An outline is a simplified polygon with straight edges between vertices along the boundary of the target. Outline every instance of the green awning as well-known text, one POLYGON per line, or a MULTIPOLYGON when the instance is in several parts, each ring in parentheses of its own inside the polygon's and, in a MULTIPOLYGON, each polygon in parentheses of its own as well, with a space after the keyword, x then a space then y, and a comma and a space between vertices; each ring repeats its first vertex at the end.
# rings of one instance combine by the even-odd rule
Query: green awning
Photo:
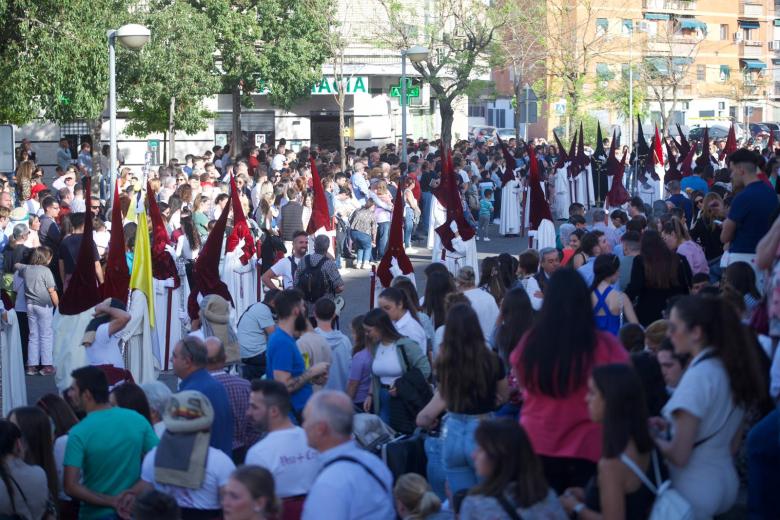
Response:
POLYGON ((780 19, 774 19, 774 26, 780 26, 780 19))
POLYGON ((604 18, 598 18, 596 21, 596 26, 605 30, 608 29, 608 19, 604 18))
POLYGON ((707 27, 706 23, 696 19, 690 18, 683 18, 679 20, 681 29, 689 29, 694 30, 698 29, 704 31, 702 32, 707 32, 707 27))
POLYGON ((752 59, 742 59, 740 60, 746 69, 753 70, 762 70, 766 68, 766 63, 760 60, 752 59))
POLYGON ((720 76, 722 81, 729 79, 730 75, 730 67, 727 65, 721 65, 720 68, 720 76))
POLYGON ((675 57, 673 58, 672 59, 672 63, 677 66, 688 65, 694 62, 693 58, 689 57, 675 57))
POLYGON ((738 24, 740 28, 757 29, 760 27, 760 23, 758 21, 746 20, 740 20, 739 19, 738 24))
MULTIPOLYGON (((624 19, 623 21, 623 25, 626 30, 630 32, 633 28, 633 20, 629 19, 624 19)), ((780 21, 780 20, 776 20, 779 21, 780 21)))
POLYGON ((667 20, 671 19, 669 14, 659 13, 645 13, 644 15, 644 19, 651 20, 667 20))
POLYGON ((645 57, 645 62, 649 69, 652 74, 653 72, 653 68, 656 74, 667 75, 668 73, 668 63, 666 58, 660 57, 645 57))

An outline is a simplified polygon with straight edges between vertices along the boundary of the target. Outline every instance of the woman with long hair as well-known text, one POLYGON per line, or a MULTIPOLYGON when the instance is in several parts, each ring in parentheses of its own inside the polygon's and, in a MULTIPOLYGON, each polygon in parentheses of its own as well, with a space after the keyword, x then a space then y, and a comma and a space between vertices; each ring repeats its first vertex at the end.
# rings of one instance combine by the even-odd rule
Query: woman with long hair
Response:
POLYGON ((625 315, 625 320, 630 323, 637 323, 637 318, 631 302, 627 296, 615 287, 620 275, 620 260, 616 255, 606 254, 596 258, 593 269, 594 279, 591 288, 591 298, 596 326, 599 330, 607 332, 617 336, 622 325, 622 319, 625 315))
POLYGON ((58 512, 61 520, 74 520, 78 518, 79 503, 64 492, 63 480, 64 476, 64 460, 69 430, 78 423, 78 419, 69 404, 59 395, 49 393, 40 398, 36 404, 49 418, 53 427, 53 453, 57 475, 59 492, 58 501, 58 512))
POLYGON ((417 320, 424 330, 427 341, 427 347, 430 348, 435 333, 435 329, 431 318, 420 304, 420 298, 418 293, 416 287, 409 277, 403 276, 395 276, 391 283, 391 287, 399 289, 404 292, 410 308, 414 309, 417 315, 417 320))
POLYGON ((587 232, 582 238, 579 249, 574 253, 572 260, 572 267, 578 269, 587 263, 591 261, 601 254, 601 249, 599 245, 599 241, 600 235, 598 231, 587 232))
POLYGON ((469 305, 459 304, 452 307, 448 313, 443 344, 435 361, 435 371, 438 382, 438 387, 432 399, 417 416, 417 426, 430 429, 437 425, 439 416, 447 410, 442 434, 444 467, 450 490, 453 494, 462 489, 471 488, 477 481, 471 454, 475 449, 474 432, 482 419, 496 410, 508 398, 508 386, 506 378, 506 369, 498 356, 487 348, 476 314, 469 305))
POLYGON ((663 409, 663 418, 652 418, 652 425, 656 432, 655 442, 669 463, 673 487, 690 503, 697 518, 708 518, 728 511, 736 500, 740 484, 732 456, 740 441, 746 412, 766 397, 765 374, 761 367, 757 349, 753 345, 734 308, 721 298, 702 296, 687 296, 676 301, 670 312, 669 334, 676 354, 690 354, 692 358, 676 389, 663 409))
POLYGON ((276 519, 281 509, 280 504, 275 492, 275 485, 273 475, 265 468, 258 466, 241 466, 235 470, 225 485, 221 500, 224 520, 265 520, 276 519))
POLYGON ((693 275, 700 273, 709 274, 709 266, 703 250, 699 245, 692 240, 687 228, 683 222, 676 217, 672 217, 671 219, 663 224, 661 234, 664 241, 669 249, 685 257, 688 261, 693 275))
POLYGON ((508 253, 501 253, 498 257, 500 276, 505 287, 508 289, 514 286, 517 280, 516 274, 518 259, 508 253))
MULTIPOLYGON (((583 229, 575 229, 569 236, 568 244, 563 248, 562 253, 561 265, 565 266, 569 265, 576 253, 580 252, 582 238, 588 233, 583 229)), ((582 258, 582 262, 584 263, 585 258, 582 258)))
POLYGON ((413 420, 398 414, 400 398, 395 395, 395 381, 411 368, 418 368, 425 378, 430 377, 431 369, 425 350, 414 341, 401 335, 386 312, 379 307, 370 311, 365 315, 363 323, 366 339, 373 359, 371 367, 372 373, 372 381, 370 390, 364 402, 364 411, 376 413, 386 423, 398 431, 411 432, 414 428, 413 420))
POLYGON ((480 272, 479 288, 491 294, 496 301, 496 304, 500 306, 507 289, 501 276, 500 264, 497 257, 487 257, 482 262, 480 272))
POLYGON ((383 290, 380 294, 378 299, 379 307, 386 312, 392 321, 399 334, 408 338, 415 342, 426 353, 428 349, 428 338, 420 320, 417 309, 418 307, 417 302, 411 301, 407 293, 399 288, 394 286, 383 290))
POLYGON ((601 455, 599 445, 600 429, 589 420, 585 399, 588 378, 593 367, 605 364, 628 362, 628 354, 613 335, 597 330, 591 313, 581 311, 591 307, 591 294, 581 275, 574 270, 563 269, 555 272, 548 283, 542 308, 531 330, 526 333, 510 357, 510 361, 524 390, 522 412, 520 422, 526 430, 536 451, 543 461, 548 482, 559 493, 569 487, 583 487, 596 470, 596 463, 601 455))
POLYGON ((705 256, 711 267, 714 262, 719 260, 723 253, 723 244, 720 240, 721 228, 724 217, 724 203, 722 198, 717 192, 710 192, 704 196, 700 215, 691 229, 690 234, 693 241, 703 248, 705 256))
POLYGON ((654 482, 657 468, 661 472, 661 459, 654 451, 654 445, 648 429, 648 416, 643 389, 639 377, 630 366, 617 364, 595 367, 588 383, 587 403, 591 420, 602 426, 602 454, 598 467, 598 475, 590 480, 586 488, 568 488, 560 499, 568 514, 576 512, 578 518, 644 520, 648 518, 655 500, 655 493, 644 485, 639 474, 654 482))
POLYGON ((497 352, 501 358, 508 367, 510 355, 524 334, 531 329, 535 315, 529 298, 525 290, 521 287, 515 287, 507 292, 500 308, 500 313, 493 336, 490 341, 493 350, 497 352))
POLYGON ((46 473, 50 500, 55 501, 60 489, 56 465, 53 450, 52 424, 47 414, 37 407, 33 406, 26 406, 14 409, 9 413, 8 420, 17 426, 22 433, 24 449, 24 461, 31 466, 40 466, 46 473))
POLYGON ((640 244, 640 253, 633 262, 630 281, 625 291, 629 298, 636 303, 635 309, 639 323, 646 326, 663 317, 663 312, 667 306, 667 301, 670 297, 688 294, 692 281, 692 274, 687 259, 667 248, 659 232, 648 230, 643 234, 640 244))
POLYGON ((472 456, 477 473, 482 480, 478 485, 470 489, 461 506, 459 518, 463 520, 501 519, 506 520, 517 518, 555 520, 564 520, 568 518, 559 503, 554 492, 548 485, 540 458, 535 454, 527 433, 517 422, 504 419, 483 421, 475 431, 476 448, 472 456))
POLYGON ((435 330, 444 325, 446 318, 446 313, 444 304, 446 296, 456 291, 454 280, 449 272, 436 271, 427 276, 422 310, 430 317, 435 330))
POLYGON ((745 262, 736 262, 729 265, 723 272, 723 276, 721 280, 721 286, 732 290, 743 300, 745 309, 744 318, 749 320, 760 301, 761 295, 756 285, 756 275, 751 265, 745 262))
POLYGON ((149 402, 142 388, 134 383, 129 382, 117 386, 112 390, 109 396, 109 401, 112 406, 133 410, 140 414, 149 421, 150 425, 153 425, 149 402))
POLYGON ((177 257, 181 257, 186 261, 195 261, 199 254, 202 245, 201 238, 193 219, 193 214, 189 208, 181 208, 180 215, 181 231, 173 233, 178 236, 176 240, 176 251, 177 257))
POLYGON ((24 450, 22 434, 18 426, 7 420, 0 419, 0 515, 12 518, 37 519, 43 518, 49 497, 47 474, 41 467, 27 464, 24 460, 24 450))
POLYGON ((364 401, 370 390, 371 386, 371 370, 372 358, 371 353, 366 344, 365 330, 363 326, 364 320, 364 314, 354 317, 351 323, 353 351, 352 352, 352 361, 346 391, 352 400, 356 410, 362 411, 364 401))

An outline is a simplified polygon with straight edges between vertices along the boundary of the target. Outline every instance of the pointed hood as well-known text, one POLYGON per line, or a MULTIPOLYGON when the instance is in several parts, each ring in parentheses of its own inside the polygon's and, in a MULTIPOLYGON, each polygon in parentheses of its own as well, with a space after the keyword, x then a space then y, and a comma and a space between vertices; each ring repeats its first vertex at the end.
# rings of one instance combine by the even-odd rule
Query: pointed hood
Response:
MULTIPOLYGON (((246 265, 249 261, 256 253, 256 249, 254 239, 249 228, 243 208, 241 204, 235 180, 235 175, 231 175, 230 181, 231 191, 231 199, 233 214, 233 228, 231 234, 227 238, 225 253, 232 252, 238 245, 243 238, 244 244, 242 248, 243 253, 240 258, 242 265, 246 265)), ((325 208, 327 213, 327 202, 325 208)))
POLYGON ((127 304, 129 291, 130 275, 125 254, 126 250, 125 238, 122 223, 122 214, 119 199, 118 183, 115 183, 115 189, 112 208, 111 221, 112 222, 108 252, 106 262, 104 283, 101 288, 103 298, 114 298, 127 304))
POLYGON ((662 140, 658 128, 657 124, 655 125, 654 146, 654 152, 656 156, 656 160, 658 165, 664 165, 664 158, 662 146, 662 140))
MULTIPOLYGON (((95 270, 95 252, 96 248, 93 235, 93 222, 91 218, 85 218, 84 230, 73 274, 60 302, 59 312, 64 315, 74 315, 79 314, 97 305, 102 300, 95 270)), ((91 193, 91 178, 87 177, 85 193, 91 193)), ((121 225, 121 218, 117 225, 121 225)))
POLYGON ((314 195, 312 209, 312 213, 306 230, 309 235, 314 235, 317 230, 323 228, 327 231, 333 230, 332 220, 329 214, 327 201, 319 174, 315 162, 314 157, 310 157, 310 163, 312 176, 313 190, 314 195))
POLYGON ((706 125, 702 137, 702 152, 696 160, 696 164, 705 170, 709 166, 711 161, 710 158, 710 144, 708 128, 706 125))
POLYGON ((516 161, 514 157, 510 152, 506 145, 503 141, 498 134, 496 136, 498 140, 504 159, 506 163, 506 168, 502 178, 502 187, 506 186, 511 180, 514 180, 514 171, 517 167, 516 161))
POLYGON ((389 238, 387 248, 377 268, 376 273, 383 287, 390 287, 393 277, 391 270, 392 261, 394 257, 402 273, 406 275, 414 271, 413 266, 405 251, 403 242, 404 210, 403 188, 398 188, 394 202, 389 238))
POLYGON ((693 166, 694 158, 696 151, 696 146, 690 146, 688 150, 688 154, 684 157, 680 165, 680 173, 683 178, 693 175, 693 166))
POLYGON ((597 141, 593 156, 601 158, 607 156, 606 150, 604 148, 603 142, 602 131, 600 125, 600 121, 597 121, 597 141))
MULTIPOLYGON (((648 153, 645 164, 645 174, 649 173, 652 179, 659 180, 659 177, 657 173, 655 168, 659 161, 659 159, 657 155, 657 151, 660 146, 660 143, 657 139, 657 133, 652 137, 648 153)), ((646 178, 646 175, 643 177, 646 178)))
POLYGON ((577 166, 576 162, 576 148, 578 137, 578 129, 575 129, 575 134, 573 135, 569 150, 567 157, 569 164, 567 170, 568 176, 572 177, 576 175, 577 166))
POLYGON ((646 158, 649 154, 650 150, 644 135, 641 119, 637 115, 637 123, 638 127, 636 139, 637 140, 636 149, 637 159, 646 158))
POLYGON ((724 149, 720 152, 719 156, 719 160, 725 160, 723 159, 737 150, 737 144, 734 124, 732 123, 728 133, 727 140, 725 144, 724 149))
POLYGON ((691 148, 691 146, 683 132, 681 128, 679 122, 676 125, 678 131, 678 135, 680 140, 678 150, 681 157, 687 156, 691 148))
POLYGON ((527 146, 529 157, 529 174, 528 181, 530 192, 530 200, 529 221, 531 230, 536 230, 544 219, 554 222, 551 213, 549 205, 545 197, 540 184, 541 179, 538 162, 533 146, 527 146))
POLYGON ((619 162, 616 156, 616 145, 615 132, 613 132, 612 141, 611 139, 610 147, 606 162, 606 174, 609 176, 613 176, 616 174, 619 162))
POLYGON ((584 147, 584 134, 583 125, 581 121, 577 138, 577 143, 576 156, 572 159, 571 168, 571 176, 574 177, 578 176, 589 164, 589 160, 585 154, 584 147))
POLYGON ((164 223, 163 218, 150 184, 147 181, 147 201, 152 228, 151 241, 152 269, 152 275, 155 279, 162 280, 173 278, 174 284, 173 289, 178 288, 181 282, 175 262, 171 254, 165 248, 170 244, 169 235, 164 223))
POLYGON ((670 144, 666 141, 665 145, 667 153, 667 166, 664 182, 667 183, 673 180, 681 180, 682 176, 680 172, 678 167, 678 163, 677 159, 673 156, 672 152, 672 148, 670 144))
POLYGON ((609 207, 618 207, 630 200, 630 196, 623 183, 623 179, 628 151, 623 153, 621 161, 617 163, 613 178, 611 187, 606 196, 606 205, 609 207))
POLYGON ((569 159, 564 147, 561 142, 554 130, 553 131, 553 135, 556 143, 556 147, 558 151, 558 159, 555 165, 555 169, 561 169, 564 165, 569 159))
POLYGON ((461 196, 456 181, 451 152, 446 149, 443 159, 443 165, 440 185, 434 190, 434 195, 446 210, 446 218, 443 224, 435 229, 436 233, 440 236, 444 248, 450 251, 454 251, 452 244, 454 236, 450 225, 454 222, 463 241, 467 241, 475 236, 475 232, 465 219, 461 196))
POLYGON ((232 304, 232 298, 225 283, 220 279, 219 266, 222 253, 222 249, 231 199, 221 213, 200 252, 193 269, 196 290, 191 292, 188 301, 188 313, 191 319, 197 319, 199 314, 199 304, 197 298, 198 294, 205 296, 212 294, 217 294, 232 304))
POLYGON ((768 140, 767 147, 770 153, 770 155, 774 153, 775 144, 774 131, 770 131, 769 139, 768 140))

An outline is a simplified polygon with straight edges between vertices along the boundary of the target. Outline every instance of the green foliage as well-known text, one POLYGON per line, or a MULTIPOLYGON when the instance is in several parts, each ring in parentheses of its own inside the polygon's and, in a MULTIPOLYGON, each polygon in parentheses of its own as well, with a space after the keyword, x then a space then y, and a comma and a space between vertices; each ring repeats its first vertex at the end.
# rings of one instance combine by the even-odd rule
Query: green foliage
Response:
POLYGON ((0 114, 0 120, 17 124, 24 124, 41 115, 50 120, 61 122, 99 117, 104 109, 108 90, 107 30, 121 26, 129 19, 128 0, 5 0, 0 3, 0 114))
POLYGON ((139 51, 123 49, 117 44, 118 64, 117 69, 118 91, 122 93, 121 105, 129 110, 129 123, 125 132, 134 135, 144 136, 151 133, 168 131, 169 123, 169 109, 171 98, 175 96, 174 128, 189 134, 204 130, 213 114, 204 108, 203 99, 219 91, 220 81, 214 69, 213 53, 215 48, 215 38, 210 28, 211 22, 205 14, 182 2, 155 1, 151 3, 143 22, 151 31, 151 40, 139 51))
POLYGON ((629 81, 625 78, 607 87, 599 87, 594 91, 589 100, 591 103, 602 107, 606 106, 616 111, 623 121, 632 120, 639 116, 643 118, 648 114, 648 105, 646 97, 646 90, 643 83, 637 80, 637 75, 635 71, 634 76, 633 101, 633 110, 631 110, 631 97, 629 89, 629 81))

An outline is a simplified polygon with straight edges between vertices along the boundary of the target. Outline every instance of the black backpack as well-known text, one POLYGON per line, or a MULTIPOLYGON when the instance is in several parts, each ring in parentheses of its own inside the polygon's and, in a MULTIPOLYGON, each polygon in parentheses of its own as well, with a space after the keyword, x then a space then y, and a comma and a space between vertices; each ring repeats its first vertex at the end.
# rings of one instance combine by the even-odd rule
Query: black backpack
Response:
POLYGON ((308 254, 304 259, 304 269, 296 281, 296 285, 303 293, 305 301, 313 303, 327 294, 330 285, 322 269, 323 265, 328 258, 324 256, 316 265, 311 265, 311 258, 308 254))

